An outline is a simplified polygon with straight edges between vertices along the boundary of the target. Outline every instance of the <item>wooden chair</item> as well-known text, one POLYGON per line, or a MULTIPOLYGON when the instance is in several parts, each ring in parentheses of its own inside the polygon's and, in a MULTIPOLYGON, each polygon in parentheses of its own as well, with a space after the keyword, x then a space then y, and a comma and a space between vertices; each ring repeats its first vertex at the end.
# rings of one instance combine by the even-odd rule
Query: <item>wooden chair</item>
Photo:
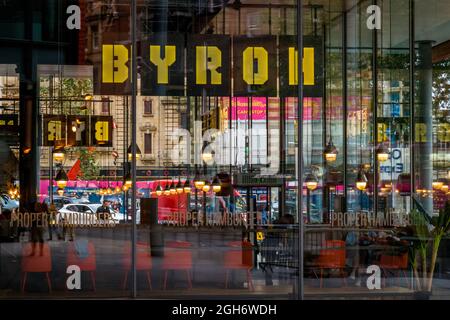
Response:
POLYGON ((35 251, 33 255, 31 255, 33 251, 33 243, 28 243, 23 246, 22 252, 22 259, 21 263, 22 279, 21 291, 24 292, 26 287, 27 277, 28 273, 45 273, 46 278, 49 292, 52 293, 52 287, 50 277, 50 273, 52 270, 52 264, 51 253, 49 245, 46 243, 41 244, 39 243, 34 244, 35 246, 35 251))

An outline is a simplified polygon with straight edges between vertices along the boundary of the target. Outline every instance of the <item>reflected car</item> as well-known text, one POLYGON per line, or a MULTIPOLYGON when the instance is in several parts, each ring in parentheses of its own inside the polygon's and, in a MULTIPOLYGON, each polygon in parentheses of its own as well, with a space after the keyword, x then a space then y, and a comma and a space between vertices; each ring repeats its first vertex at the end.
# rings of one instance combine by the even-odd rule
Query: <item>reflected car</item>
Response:
POLYGON ((19 201, 11 199, 8 195, 4 194, 1 194, 0 199, 0 204, 2 212, 7 213, 11 213, 13 209, 15 209, 19 208, 19 201))
MULTIPOLYGON (((78 222, 75 223, 78 225, 101 224, 105 222, 99 221, 96 214, 97 209, 103 205, 101 204, 65 204, 62 208, 58 210, 58 214, 56 216, 56 223, 60 223, 66 219, 73 221, 76 215, 78 215, 78 222)), ((120 213, 111 208, 110 207, 111 217, 108 221, 109 224, 118 224, 120 221, 120 213)))

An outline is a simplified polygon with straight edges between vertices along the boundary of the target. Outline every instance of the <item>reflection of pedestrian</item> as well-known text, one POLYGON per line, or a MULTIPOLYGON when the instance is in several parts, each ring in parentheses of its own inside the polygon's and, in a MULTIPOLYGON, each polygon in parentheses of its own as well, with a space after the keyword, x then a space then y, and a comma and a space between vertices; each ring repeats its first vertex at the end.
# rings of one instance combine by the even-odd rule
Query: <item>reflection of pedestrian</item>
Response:
POLYGON ((55 222, 55 217, 57 213, 57 211, 56 207, 54 203, 51 203, 47 211, 47 218, 49 239, 48 239, 49 241, 52 240, 53 235, 53 231, 55 222))
MULTIPOLYGON (((35 255, 36 247, 37 242, 39 242, 40 255, 42 256, 43 254, 43 247, 44 243, 43 234, 43 227, 38 225, 38 219, 34 219, 33 221, 32 219, 31 230, 32 252, 31 251, 30 256, 34 256, 35 255)), ((46 206, 45 205, 38 202, 36 202, 34 206, 34 212, 40 214, 47 214, 46 206)), ((42 221, 42 219, 39 220, 42 221)))

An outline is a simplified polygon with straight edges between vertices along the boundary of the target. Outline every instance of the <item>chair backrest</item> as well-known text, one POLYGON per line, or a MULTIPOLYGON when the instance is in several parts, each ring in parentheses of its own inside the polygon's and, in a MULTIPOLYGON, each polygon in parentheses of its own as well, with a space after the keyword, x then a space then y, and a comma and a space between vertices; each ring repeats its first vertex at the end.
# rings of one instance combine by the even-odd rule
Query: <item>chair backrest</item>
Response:
POLYGON ((84 258, 79 257, 79 256, 76 251, 75 244, 73 243, 70 244, 68 249, 67 260, 67 265, 78 265, 82 271, 92 271, 96 270, 96 253, 94 244, 92 242, 88 242, 88 256, 84 258))
MULTIPOLYGON (((136 247, 136 270, 151 270, 152 266, 151 248, 149 243, 144 242, 137 242, 136 247)), ((124 250, 123 263, 125 269, 131 269, 131 243, 129 243, 124 246, 124 250)))
POLYGON ((253 248, 251 243, 247 241, 233 241, 227 243, 227 247, 230 247, 226 251, 224 255, 224 264, 225 268, 245 268, 245 269, 253 267, 253 248))
POLYGON ((345 241, 339 240, 326 240, 324 245, 325 249, 321 249, 319 255, 318 262, 319 266, 327 268, 332 268, 345 267, 346 254, 345 241))
POLYGON ((51 251, 49 245, 46 243, 44 243, 42 248, 43 250, 41 256, 41 248, 39 243, 35 243, 35 250, 34 255, 31 256, 32 250, 32 243, 26 243, 22 250, 22 260, 21 264, 22 272, 51 272, 52 268, 51 251))
POLYGON ((394 255, 382 254, 380 257, 380 265, 385 268, 400 269, 407 269, 408 267, 408 259, 409 257, 407 252, 401 255, 394 255))

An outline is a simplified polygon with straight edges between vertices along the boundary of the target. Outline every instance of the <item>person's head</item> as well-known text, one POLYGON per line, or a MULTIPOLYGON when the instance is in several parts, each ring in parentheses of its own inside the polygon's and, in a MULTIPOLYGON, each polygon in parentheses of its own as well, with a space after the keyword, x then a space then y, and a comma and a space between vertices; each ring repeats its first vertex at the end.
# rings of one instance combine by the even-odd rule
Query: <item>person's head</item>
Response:
POLYGON ((109 201, 105 199, 104 201, 103 199, 103 206, 105 207, 109 206, 109 201))

